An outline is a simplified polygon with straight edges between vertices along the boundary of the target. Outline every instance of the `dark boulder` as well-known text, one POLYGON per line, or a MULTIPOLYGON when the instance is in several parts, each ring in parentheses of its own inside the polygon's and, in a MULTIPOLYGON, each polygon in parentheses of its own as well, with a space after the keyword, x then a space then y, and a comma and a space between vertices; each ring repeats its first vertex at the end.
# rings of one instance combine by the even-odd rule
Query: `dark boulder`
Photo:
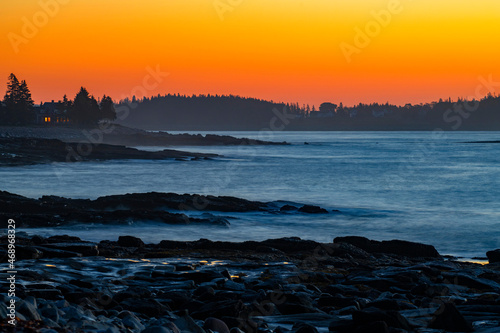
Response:
POLYGON ((27 295, 32 296, 38 298, 42 298, 46 300, 55 300, 62 299, 63 297, 61 291, 57 289, 31 289, 26 292, 27 295))
MULTIPOLYGON (((80 237, 65 235, 54 235, 56 236, 52 236, 46 239, 46 242, 51 243, 79 243, 83 241, 79 238, 80 237)), ((42 197, 41 201, 42 200, 47 197, 42 197)))
POLYGON ((377 321, 379 322, 374 322, 357 328, 354 332, 355 333, 389 333, 391 332, 386 322, 382 321, 377 321))
POLYGON ((46 258, 63 258, 78 257, 82 257, 82 254, 77 252, 61 250, 53 248, 50 248, 39 246, 34 247, 39 250, 43 253, 43 257, 46 258))
POLYGON ((313 326, 309 324, 303 323, 298 323, 293 325, 292 330, 296 333, 318 333, 318 330, 313 326))
POLYGON ((497 250, 488 251, 486 254, 488 258, 489 262, 489 263, 493 263, 500 262, 500 249, 495 249, 497 250))
POLYGON ((169 329, 165 327, 159 326, 151 326, 141 331, 141 333, 172 333, 172 330, 169 329))
POLYGON ((297 211, 298 209, 297 207, 290 205, 285 205, 280 208, 280 209, 281 212, 286 211, 297 211))
POLYGON ((210 330, 214 332, 223 333, 229 333, 230 331, 226 323, 223 321, 219 319, 211 317, 210 317, 205 320, 203 327, 206 330, 210 330))
POLYGON ((436 249, 431 245, 399 240, 384 241, 380 242, 380 241, 369 240, 368 238, 355 236, 349 236, 345 237, 338 237, 334 239, 334 243, 347 243, 355 246, 369 253, 385 253, 417 258, 418 257, 429 257, 436 258, 440 256, 436 249))
POLYGON ((303 240, 298 237, 284 237, 286 238, 271 239, 260 242, 260 244, 272 248, 282 251, 286 253, 302 251, 309 251, 317 249, 321 244, 314 241, 307 240, 303 240))
POLYGON ((144 247, 145 245, 143 241, 139 238, 132 236, 119 236, 118 243, 119 246, 126 247, 144 247))
POLYGON ((299 212, 311 214, 324 214, 328 213, 328 211, 318 206, 309 205, 305 205, 298 209, 299 212))
POLYGON ((399 240, 392 240, 390 241, 382 241, 380 245, 379 252, 385 253, 389 253, 411 257, 440 257, 438 251, 431 245, 399 240))
POLYGON ((360 311, 354 311, 352 315, 353 321, 356 326, 363 326, 372 324, 376 322, 385 322, 389 327, 405 329, 406 330, 411 330, 411 327, 409 323, 406 318, 402 316, 399 312, 395 311, 386 311, 379 309, 370 307, 360 311))
POLYGON ((472 332, 474 331, 472 326, 464 317, 459 311, 453 303, 449 302, 441 305, 438 310, 434 313, 433 317, 428 326, 429 328, 438 329, 442 329, 449 332, 472 332))
POLYGON ((150 317, 159 317, 163 314, 170 309, 164 305, 161 304, 153 298, 147 299, 129 298, 119 303, 122 308, 130 311, 138 313, 143 314, 150 317))
POLYGON ((75 243, 71 242, 55 243, 45 244, 44 247, 51 249, 80 253, 84 256, 95 256, 99 255, 97 244, 94 243, 84 242, 75 243))
POLYGON ((16 259, 37 259, 42 257, 43 256, 43 252, 34 247, 30 246, 17 246, 16 249, 16 259))

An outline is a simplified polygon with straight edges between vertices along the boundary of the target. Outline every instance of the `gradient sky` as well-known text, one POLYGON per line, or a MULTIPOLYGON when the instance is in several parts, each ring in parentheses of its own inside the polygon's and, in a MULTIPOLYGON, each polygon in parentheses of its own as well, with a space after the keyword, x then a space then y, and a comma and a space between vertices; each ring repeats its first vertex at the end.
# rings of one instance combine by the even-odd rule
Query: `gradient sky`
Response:
POLYGON ((280 101, 294 101, 318 105, 325 101, 348 104, 367 102, 415 103, 432 101, 440 98, 473 96, 480 76, 492 75, 500 82, 500 1, 496 0, 303 0, 65 0, 45 24, 41 3, 55 3, 59 0, 0 0, 0 92, 3 96, 7 76, 12 72, 28 83, 36 102, 61 99, 64 93, 73 98, 80 86, 85 86, 93 94, 100 97, 105 93, 116 99, 131 95, 135 87, 142 85, 148 67, 160 69, 171 74, 147 94, 182 93, 236 94, 280 101), (374 22, 373 11, 387 10, 391 1, 399 1, 402 11, 391 16, 390 23, 373 36, 368 46, 362 48, 347 62, 340 46, 342 42, 355 46, 356 27, 362 29, 374 22), (39 31, 28 36, 23 35, 23 25, 38 19, 39 31), (214 5, 234 3, 231 9, 220 16, 214 5), (25 38, 16 52, 10 40, 14 35, 25 38))

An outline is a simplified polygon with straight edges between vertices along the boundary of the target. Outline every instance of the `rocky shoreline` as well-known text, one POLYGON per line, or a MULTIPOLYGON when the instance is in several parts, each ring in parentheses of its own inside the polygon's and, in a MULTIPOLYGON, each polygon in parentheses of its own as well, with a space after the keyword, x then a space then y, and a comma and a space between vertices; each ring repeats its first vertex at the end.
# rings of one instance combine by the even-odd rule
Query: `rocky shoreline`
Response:
POLYGON ((8 219, 18 219, 21 228, 47 227, 54 227, 66 225, 73 223, 122 224, 145 221, 154 221, 169 224, 206 224, 224 226, 228 226, 231 216, 222 217, 214 215, 210 212, 236 213, 247 212, 265 212, 271 214, 288 214, 292 213, 311 214, 317 214, 340 213, 337 210, 330 212, 323 208, 317 206, 296 204, 296 206, 273 203, 266 203, 225 196, 220 197, 188 194, 164 193, 153 192, 106 196, 94 200, 86 199, 73 199, 54 196, 44 196, 38 199, 27 198, 16 194, 0 191, 0 227, 6 228, 8 219), (199 217, 188 216, 188 212, 205 212, 199 217))
POLYGON ((217 157, 219 155, 186 152, 166 149, 158 152, 143 151, 138 149, 121 146, 104 144, 83 146, 79 143, 74 143, 64 142, 56 139, 8 138, 0 138, 0 167, 5 166, 18 166, 39 164, 92 161, 117 160, 123 160, 127 159, 138 160, 158 160, 173 159, 182 161, 206 159, 217 157))
MULTIPOLYGON (((260 332, 293 333, 325 332, 352 333, 423 332, 478 332, 491 333, 500 331, 500 263, 489 253, 491 263, 486 265, 457 261, 440 256, 433 246, 396 240, 379 242, 360 237, 340 237, 329 243, 319 243, 298 238, 273 239, 261 242, 214 242, 203 239, 193 242, 163 241, 157 244, 145 244, 141 239, 131 236, 120 236, 117 241, 86 242, 76 237, 64 236, 40 237, 19 232, 16 239, 17 271, 16 284, 17 332, 140 332, 144 333, 185 332, 260 332)), ((2 331, 8 331, 6 272, 2 272, 0 314, 2 331)), ((6 249, 7 239, 0 236, 1 247, 6 249)))

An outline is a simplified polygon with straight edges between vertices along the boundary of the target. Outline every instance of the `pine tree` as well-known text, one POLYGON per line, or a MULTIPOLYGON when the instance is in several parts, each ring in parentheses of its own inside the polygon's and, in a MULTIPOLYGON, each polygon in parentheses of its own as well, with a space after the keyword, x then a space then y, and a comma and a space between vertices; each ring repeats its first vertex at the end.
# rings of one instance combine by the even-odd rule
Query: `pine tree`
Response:
POLYGON ((73 123, 81 125, 88 126, 97 124, 100 119, 102 119, 101 114, 97 100, 92 96, 89 93, 84 87, 81 87, 80 91, 75 97, 70 109, 69 108, 68 116, 73 123))
POLYGON ((113 101, 111 97, 104 95, 100 103, 101 116, 103 120, 104 119, 111 121, 115 120, 117 116, 113 101))
POLYGON ((7 109, 6 112, 6 119, 9 123, 25 125, 34 121, 34 114, 33 110, 34 102, 27 84, 24 80, 20 82, 14 74, 10 74, 8 79, 7 90, 4 100, 7 109))
POLYGON ((19 111, 18 109, 20 119, 22 124, 26 124, 34 122, 34 114, 33 110, 34 102, 30 91, 25 80, 23 80, 20 85, 20 92, 19 111))

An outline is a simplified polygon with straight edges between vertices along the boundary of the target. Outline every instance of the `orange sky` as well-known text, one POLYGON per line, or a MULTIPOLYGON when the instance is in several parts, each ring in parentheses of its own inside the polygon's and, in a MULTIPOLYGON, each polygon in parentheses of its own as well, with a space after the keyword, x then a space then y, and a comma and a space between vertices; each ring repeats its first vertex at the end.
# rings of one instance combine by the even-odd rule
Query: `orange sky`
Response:
POLYGON ((156 85, 149 79, 147 94, 180 93, 236 94, 274 100, 316 104, 326 101, 348 104, 364 102, 420 103, 446 97, 473 96, 480 76, 492 75, 500 82, 500 0, 368 0, 339 1, 325 0, 67 0, 0 0, 0 82, 2 95, 7 77, 12 71, 21 79, 26 79, 36 102, 59 99, 65 94, 73 98, 81 85, 97 96, 107 94, 117 99, 139 92, 148 73, 146 68, 157 68, 170 74, 156 85), (374 29, 368 46, 355 44, 356 28, 363 30, 367 27, 374 29), (393 10, 386 24, 375 23, 373 12, 393 10), (341 45, 358 47, 348 62, 343 52, 341 45), (28 24, 35 24, 36 31, 26 29, 28 24))

